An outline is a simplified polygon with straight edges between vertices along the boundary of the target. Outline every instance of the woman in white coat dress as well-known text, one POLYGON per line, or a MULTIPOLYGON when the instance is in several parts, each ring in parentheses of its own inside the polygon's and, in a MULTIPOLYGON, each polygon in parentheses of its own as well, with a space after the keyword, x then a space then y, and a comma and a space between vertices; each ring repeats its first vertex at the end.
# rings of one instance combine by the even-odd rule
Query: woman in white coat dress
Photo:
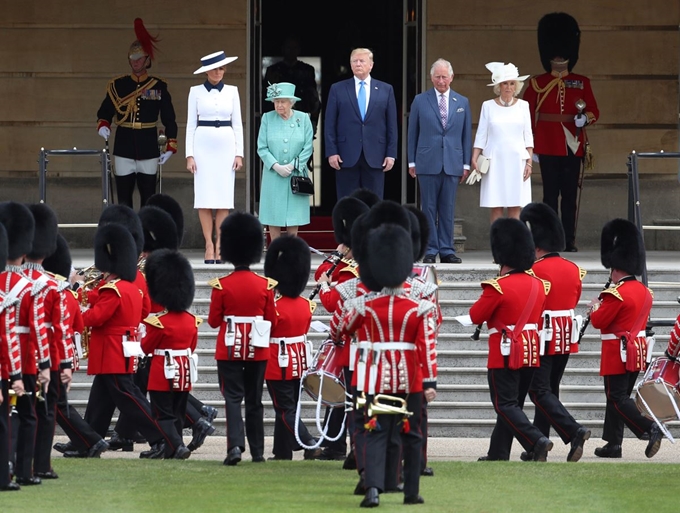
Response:
POLYGON ((517 67, 512 64, 495 62, 485 65, 492 73, 492 86, 497 97, 483 103, 478 127, 474 143, 471 166, 473 171, 477 171, 477 161, 480 153, 490 159, 489 171, 481 178, 480 207, 491 208, 490 223, 503 216, 503 209, 507 208, 507 216, 519 219, 520 209, 531 201, 531 182, 533 143, 530 112, 528 103, 516 97, 522 89, 523 82, 528 76, 519 76, 517 67))
POLYGON ((244 151, 242 122, 239 93, 236 86, 226 85, 222 82, 226 65, 238 57, 228 57, 222 52, 217 52, 201 58, 202 66, 193 74, 207 73, 206 83, 191 87, 189 94, 186 136, 186 146, 187 168, 194 176, 194 208, 198 209, 199 217, 205 241, 205 263, 222 263, 219 253, 220 243, 220 226, 234 205, 234 195, 235 173, 242 168, 244 151))

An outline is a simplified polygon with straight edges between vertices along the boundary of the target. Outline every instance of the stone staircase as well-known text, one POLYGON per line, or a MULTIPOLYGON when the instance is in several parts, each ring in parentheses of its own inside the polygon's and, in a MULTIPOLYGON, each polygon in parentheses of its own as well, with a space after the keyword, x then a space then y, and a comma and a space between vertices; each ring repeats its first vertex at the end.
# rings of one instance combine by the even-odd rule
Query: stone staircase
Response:
MULTIPOLYGON (((453 317, 465 314, 481 292, 480 281, 494 277, 498 268, 490 263, 473 269, 454 265, 438 265, 439 299, 443 315, 443 320, 438 341, 438 397, 429 407, 430 437, 486 437, 490 435, 496 416, 489 398, 486 374, 487 335, 483 329, 479 342, 471 340, 473 328, 461 326, 453 317)), ((600 436, 604 417, 605 403, 602 380, 599 375, 600 343, 596 330, 589 326, 578 354, 572 355, 564 375, 561 390, 562 401, 575 418, 593 431, 593 436, 600 436)), ((221 413, 216 420, 217 434, 224 433, 225 423, 222 398, 219 392, 214 353, 216 332, 205 321, 199 329, 199 381, 194 388, 194 395, 204 402, 219 409, 221 413)), ((648 277, 651 288, 655 291, 652 318, 674 320, 680 307, 676 298, 680 280, 680 270, 650 271, 648 277), (664 282, 655 288, 654 282, 664 282)), ((197 290, 192 312, 207 318, 211 288, 206 284, 209 279, 229 272, 231 267, 196 264, 195 269, 197 290)), ((607 272, 593 262, 584 280, 583 293, 578 309, 582 314, 591 299, 599 293, 607 279, 607 272)), ((75 374, 75 381, 68 399, 78 408, 84 408, 89 391, 90 381, 83 370, 75 374)), ((303 393, 302 417, 310 428, 314 427, 316 402, 303 393)), ((264 402, 265 426, 268 435, 273 434, 274 412, 265 386, 264 402)), ((666 347, 670 328, 655 328, 656 337, 655 356, 660 355, 666 347)), ((319 302, 314 318, 327 324, 331 317, 319 302)), ((308 335, 316 350, 325 339, 325 335, 311 331, 308 335)), ((533 418, 533 404, 527 399, 526 411, 529 417, 533 418)), ((308 296, 314 285, 311 277, 304 295, 308 296)), ((253 271, 262 273, 262 265, 252 266, 253 271)), ((678 423, 670 423, 673 428, 677 428, 678 423)), ((314 270, 319 262, 313 262, 314 270)), ((627 429, 626 436, 632 436, 627 429)))

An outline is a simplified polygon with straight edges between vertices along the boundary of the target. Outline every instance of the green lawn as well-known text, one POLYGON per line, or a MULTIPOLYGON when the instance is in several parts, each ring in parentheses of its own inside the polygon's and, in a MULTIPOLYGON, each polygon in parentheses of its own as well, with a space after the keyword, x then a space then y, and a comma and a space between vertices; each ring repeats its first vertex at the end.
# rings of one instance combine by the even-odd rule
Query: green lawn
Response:
MULTIPOLYGON (((179 511, 195 513, 247 511, 313 513, 358 510, 361 497, 351 495, 357 480, 355 471, 342 471, 338 462, 306 461, 254 463, 244 462, 235 467, 226 467, 216 461, 149 461, 122 459, 67 460, 55 459, 54 468, 61 478, 35 487, 25 487, 19 492, 0 494, 0 511, 91 512, 172 512, 179 511)), ((585 464, 504 462, 435 462, 435 477, 421 478, 421 494, 426 500, 425 505, 404 507, 400 494, 381 495, 380 510, 427 512, 637 512, 677 512, 680 508, 677 490, 678 467, 672 464, 590 463, 585 464)))

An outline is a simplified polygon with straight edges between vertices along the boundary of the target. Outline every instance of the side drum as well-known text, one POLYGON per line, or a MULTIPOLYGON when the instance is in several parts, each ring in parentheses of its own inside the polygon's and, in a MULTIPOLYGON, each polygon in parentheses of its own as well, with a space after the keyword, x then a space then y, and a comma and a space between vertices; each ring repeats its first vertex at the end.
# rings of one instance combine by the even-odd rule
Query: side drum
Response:
POLYGON ((658 357, 652 362, 641 380, 636 386, 635 402, 637 407, 644 416, 651 419, 655 416, 661 422, 666 422, 678 419, 678 410, 680 403, 680 392, 677 388, 680 384, 680 364, 664 357, 658 357))
POLYGON ((345 403, 345 387, 343 370, 339 356, 339 352, 332 340, 328 339, 322 343, 322 344, 314 357, 311 365, 302 377, 302 382, 304 390, 315 400, 320 400, 322 404, 332 407, 344 407, 345 403))

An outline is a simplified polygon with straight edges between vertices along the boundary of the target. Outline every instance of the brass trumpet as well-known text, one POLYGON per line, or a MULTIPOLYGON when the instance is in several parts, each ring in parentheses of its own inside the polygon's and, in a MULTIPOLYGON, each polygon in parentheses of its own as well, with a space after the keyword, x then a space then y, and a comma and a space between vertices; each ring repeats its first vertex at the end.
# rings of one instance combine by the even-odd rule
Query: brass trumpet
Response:
MULTIPOLYGON (((367 414, 370 418, 374 415, 387 414, 400 414, 407 417, 413 415, 413 413, 408 411, 406 405, 406 400, 402 398, 383 394, 378 394, 374 396, 373 401, 368 405, 367 414), (400 404, 398 406, 380 401, 387 401, 400 404)), ((367 400, 365 393, 362 393, 362 395, 357 397, 356 404, 356 408, 365 408, 367 400)))

